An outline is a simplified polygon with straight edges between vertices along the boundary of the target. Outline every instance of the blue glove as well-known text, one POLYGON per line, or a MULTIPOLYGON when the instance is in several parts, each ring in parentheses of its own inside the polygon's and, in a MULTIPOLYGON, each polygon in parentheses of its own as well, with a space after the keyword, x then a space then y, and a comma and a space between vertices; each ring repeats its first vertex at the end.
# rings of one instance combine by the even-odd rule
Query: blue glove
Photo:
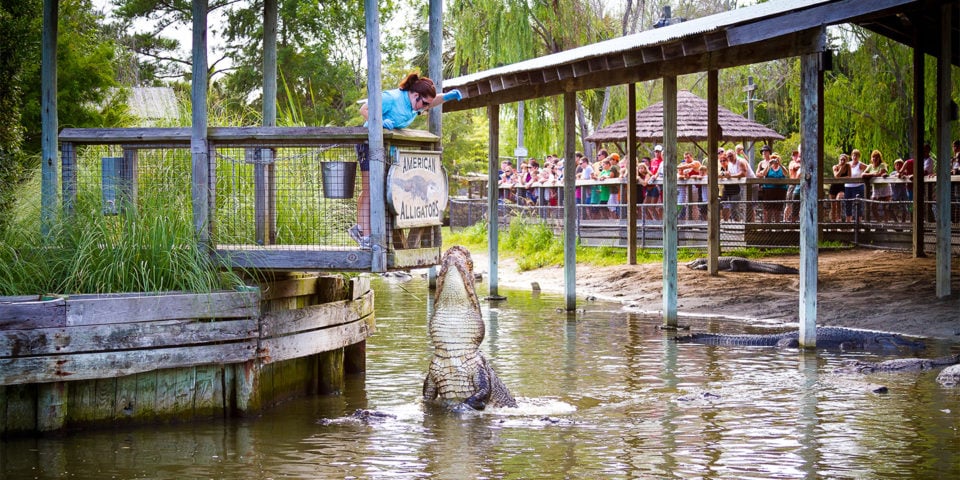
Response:
POLYGON ((394 124, 392 120, 388 119, 384 119, 382 123, 384 129, 394 129, 394 124))
POLYGON ((456 100, 458 101, 462 99, 462 94, 458 89, 454 89, 445 93, 444 93, 442 98, 446 101, 456 100))

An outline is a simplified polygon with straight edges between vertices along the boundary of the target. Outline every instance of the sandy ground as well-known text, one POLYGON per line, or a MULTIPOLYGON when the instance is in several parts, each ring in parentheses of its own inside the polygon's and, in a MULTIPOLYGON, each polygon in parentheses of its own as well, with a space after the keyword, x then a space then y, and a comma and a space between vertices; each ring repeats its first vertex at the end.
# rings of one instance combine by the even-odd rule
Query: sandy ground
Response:
MULTIPOLYGON (((910 335, 943 338, 960 342, 960 270, 957 259, 953 259, 951 297, 939 300, 935 294, 935 258, 916 258, 904 253, 862 249, 822 252, 818 262, 818 325, 830 325, 898 332, 910 335)), ((796 325, 799 320, 799 276, 756 273, 720 272, 718 276, 710 276, 707 272, 690 270, 682 264, 678 266, 678 317, 709 315, 760 324, 779 323, 796 325)), ((578 298, 592 297, 620 302, 629 310, 647 312, 662 311, 662 264, 602 267, 578 266, 576 290, 578 298)), ((536 281, 543 291, 563 292, 563 266, 547 267, 521 273, 512 259, 500 257, 497 283, 501 286, 528 289, 536 281)), ((488 256, 484 252, 473 252, 475 270, 486 275, 489 268, 488 256)), ((798 267, 799 255, 763 258, 763 261, 798 267)))

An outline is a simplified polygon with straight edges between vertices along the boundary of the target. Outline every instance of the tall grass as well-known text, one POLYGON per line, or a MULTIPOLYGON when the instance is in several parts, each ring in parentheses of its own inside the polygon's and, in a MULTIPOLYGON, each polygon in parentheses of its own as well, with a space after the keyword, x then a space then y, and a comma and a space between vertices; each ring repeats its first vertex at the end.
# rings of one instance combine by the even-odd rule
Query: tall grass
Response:
MULTIPOLYGON (((232 272, 222 272, 217 262, 198 247, 193 227, 189 189, 168 189, 169 183, 155 183, 141 180, 139 198, 135 205, 124 205, 119 215, 104 215, 99 182, 86 177, 96 175, 90 156, 99 157, 96 149, 89 149, 81 163, 87 166, 79 170, 77 198, 73 215, 56 218, 47 236, 40 234, 40 176, 38 172, 20 188, 12 217, 0 231, 0 295, 11 295, 181 291, 206 292, 243 285, 240 277, 232 272)), ((169 172, 155 171, 155 179, 178 175, 172 165, 169 172)))

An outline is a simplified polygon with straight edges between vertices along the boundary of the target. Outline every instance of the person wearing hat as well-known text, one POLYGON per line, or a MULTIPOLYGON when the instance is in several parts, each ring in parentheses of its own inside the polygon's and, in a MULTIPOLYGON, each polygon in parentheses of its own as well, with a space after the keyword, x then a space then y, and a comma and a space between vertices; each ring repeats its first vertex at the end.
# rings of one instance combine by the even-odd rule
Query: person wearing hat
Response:
POLYGON ((760 171, 766 169, 769 163, 772 152, 772 148, 768 145, 762 146, 760 151, 763 158, 758 163, 756 167, 756 171, 758 176, 760 171))
MULTIPOLYGON (((662 164, 664 160, 663 157, 663 149, 662 145, 658 144, 654 147, 654 155, 650 162, 649 168, 652 178, 656 179, 658 177, 662 176, 660 170, 662 164)), ((657 203, 661 203, 662 191, 659 191, 657 197, 657 203)))
MULTIPOLYGON (((787 184, 761 184, 761 200, 763 200, 763 221, 770 222, 780 222, 783 217, 784 201, 786 197, 787 184)), ((766 167, 758 171, 757 175, 761 178, 777 178, 781 179, 786 178, 786 170, 782 167, 780 156, 776 154, 772 154, 767 153, 767 163, 766 167)))

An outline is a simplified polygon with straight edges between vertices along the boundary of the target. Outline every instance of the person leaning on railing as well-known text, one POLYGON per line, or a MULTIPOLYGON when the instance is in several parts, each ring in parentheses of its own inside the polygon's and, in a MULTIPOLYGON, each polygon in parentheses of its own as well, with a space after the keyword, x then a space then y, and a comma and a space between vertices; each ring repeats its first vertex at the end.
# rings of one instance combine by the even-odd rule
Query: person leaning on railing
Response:
POLYGON ((862 178, 871 183, 871 219, 874 221, 886 221, 888 216, 883 205, 878 202, 889 202, 892 198, 893 194, 892 187, 889 183, 883 182, 874 182, 875 179, 882 179, 888 177, 887 167, 883 161, 881 152, 875 149, 871 152, 870 161, 863 173, 862 178))
MULTIPOLYGON (((783 217, 784 200, 786 199, 787 184, 762 184, 761 188, 763 204, 763 209, 764 221, 771 222, 780 222, 783 217)), ((762 169, 757 172, 757 176, 761 178, 782 179, 786 178, 786 171, 781 165, 781 159, 779 155, 775 153, 766 158, 762 169)))
MULTIPOLYGON (((455 88, 438 97, 434 83, 430 78, 420 77, 418 73, 414 72, 407 75, 400 83, 398 89, 382 91, 382 127, 389 130, 407 128, 416 117, 445 102, 462 98, 461 92, 455 88)), ((348 234, 364 249, 370 249, 371 243, 369 235, 371 231, 370 222, 369 169, 368 148, 367 144, 360 144, 356 147, 361 173, 362 189, 357 201, 357 223, 348 229, 348 234)), ((365 120, 364 127, 369 116, 368 104, 364 101, 359 111, 365 120)))

